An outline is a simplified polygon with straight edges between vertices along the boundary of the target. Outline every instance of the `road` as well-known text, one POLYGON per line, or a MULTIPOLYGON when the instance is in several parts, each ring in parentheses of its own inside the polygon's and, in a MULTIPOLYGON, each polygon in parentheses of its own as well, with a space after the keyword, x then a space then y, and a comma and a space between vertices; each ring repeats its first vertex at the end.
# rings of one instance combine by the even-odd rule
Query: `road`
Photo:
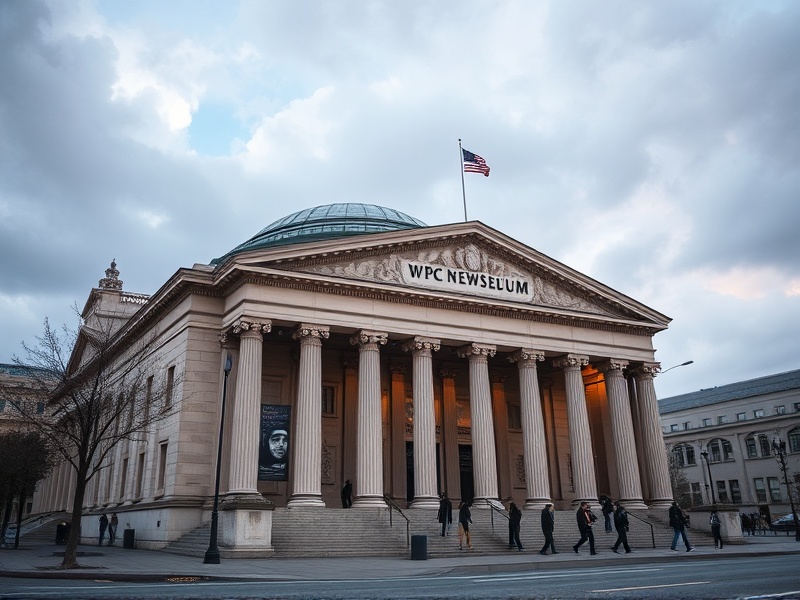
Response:
POLYGON ((103 598, 136 599, 232 599, 265 598, 300 600, 311 599, 421 599, 448 598, 464 600, 542 598, 610 599, 643 598, 675 599, 680 598, 800 598, 800 574, 796 555, 789 555, 689 561, 596 567, 549 570, 540 569, 507 573, 356 580, 299 581, 212 581, 130 583, 78 580, 45 580, 0 578, 0 599, 88 599, 103 598))

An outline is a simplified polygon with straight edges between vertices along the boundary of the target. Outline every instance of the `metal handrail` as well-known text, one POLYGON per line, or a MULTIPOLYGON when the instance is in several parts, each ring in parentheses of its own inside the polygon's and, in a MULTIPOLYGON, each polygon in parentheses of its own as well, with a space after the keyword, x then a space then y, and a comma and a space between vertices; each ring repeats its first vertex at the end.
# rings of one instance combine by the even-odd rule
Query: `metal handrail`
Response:
POLYGON ((393 527, 393 518, 392 520, 393 509, 397 511, 406 521, 406 527, 407 547, 410 547, 410 522, 409 518, 405 515, 401 509, 387 494, 382 497, 389 508, 390 527, 393 527))
POLYGON ((510 518, 506 511, 501 509, 496 506, 489 500, 488 505, 492 510, 491 514, 490 512, 492 530, 494 531, 494 512, 496 512, 503 516, 508 522, 510 518))
POLYGON ((653 524, 646 520, 641 518, 630 512, 627 512, 628 515, 633 517, 638 520, 646 524, 650 527, 651 533, 652 546, 655 550, 656 547, 653 524))

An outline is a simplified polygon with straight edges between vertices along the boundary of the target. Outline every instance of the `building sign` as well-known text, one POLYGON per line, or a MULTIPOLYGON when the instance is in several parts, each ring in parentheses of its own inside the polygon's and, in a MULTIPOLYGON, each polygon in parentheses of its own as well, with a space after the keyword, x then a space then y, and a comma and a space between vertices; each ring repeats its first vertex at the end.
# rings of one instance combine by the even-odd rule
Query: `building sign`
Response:
POLYGON ((435 264, 431 264, 401 259, 403 280, 406 284, 433 289, 458 293, 463 293, 520 302, 530 302, 533 298, 533 286, 530 278, 520 274, 498 276, 483 272, 466 270, 435 264))
POLYGON ((290 416, 291 406, 261 404, 258 480, 273 481, 288 481, 288 469, 290 416))

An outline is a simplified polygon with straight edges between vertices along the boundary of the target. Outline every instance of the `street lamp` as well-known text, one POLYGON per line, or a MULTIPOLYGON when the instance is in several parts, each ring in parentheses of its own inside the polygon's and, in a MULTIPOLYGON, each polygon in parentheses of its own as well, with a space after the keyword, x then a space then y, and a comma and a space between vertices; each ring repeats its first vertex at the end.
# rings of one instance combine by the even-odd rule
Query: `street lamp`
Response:
POLYGON ((789 499, 795 528, 795 540, 800 542, 800 525, 794 502, 792 491, 789 485, 788 474, 788 467, 786 463, 786 442, 783 440, 773 439, 772 443, 772 447, 776 455, 780 470, 783 474, 784 481, 789 499))
POLYGON ((670 367, 665 370, 661 371, 661 375, 675 368, 676 368, 693 364, 694 360, 690 360, 680 364, 670 367))
POLYGON ((232 368, 232 358, 230 353, 227 353, 224 369, 224 377, 221 410, 216 469, 214 502, 211 517, 210 543, 204 557, 204 564, 220 564, 220 554, 217 546, 218 528, 218 512, 221 462, 223 439, 225 409, 227 386, 227 380, 232 368))
POLYGON ((714 486, 711 474, 709 458, 708 457, 708 452, 705 450, 701 452, 701 455, 705 461, 707 466, 708 476, 711 493, 712 505, 716 505, 716 499, 714 491, 714 486))

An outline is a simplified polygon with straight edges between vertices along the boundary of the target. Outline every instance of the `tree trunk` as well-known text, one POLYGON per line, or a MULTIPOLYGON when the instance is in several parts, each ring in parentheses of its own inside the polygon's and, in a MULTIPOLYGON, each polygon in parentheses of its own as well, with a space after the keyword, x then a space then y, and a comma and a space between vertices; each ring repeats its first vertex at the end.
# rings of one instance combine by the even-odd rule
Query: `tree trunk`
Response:
POLYGON ((10 518, 10 513, 13 503, 13 499, 14 495, 10 485, 8 495, 6 499, 6 504, 3 516, 2 524, 0 527, 0 544, 5 544, 5 537, 8 525, 10 518))
POLYGON ((20 489, 18 499, 17 515, 16 524, 16 529, 14 547, 17 550, 19 546, 20 533, 22 520, 23 504, 25 499, 27 495, 27 491, 24 485, 20 489))
POLYGON ((73 499, 72 518, 66 544, 63 560, 61 566, 62 569, 80 568, 76 558, 77 548, 81 535, 81 526, 82 506, 87 483, 86 478, 86 471, 78 472, 76 479, 76 487, 73 499))

